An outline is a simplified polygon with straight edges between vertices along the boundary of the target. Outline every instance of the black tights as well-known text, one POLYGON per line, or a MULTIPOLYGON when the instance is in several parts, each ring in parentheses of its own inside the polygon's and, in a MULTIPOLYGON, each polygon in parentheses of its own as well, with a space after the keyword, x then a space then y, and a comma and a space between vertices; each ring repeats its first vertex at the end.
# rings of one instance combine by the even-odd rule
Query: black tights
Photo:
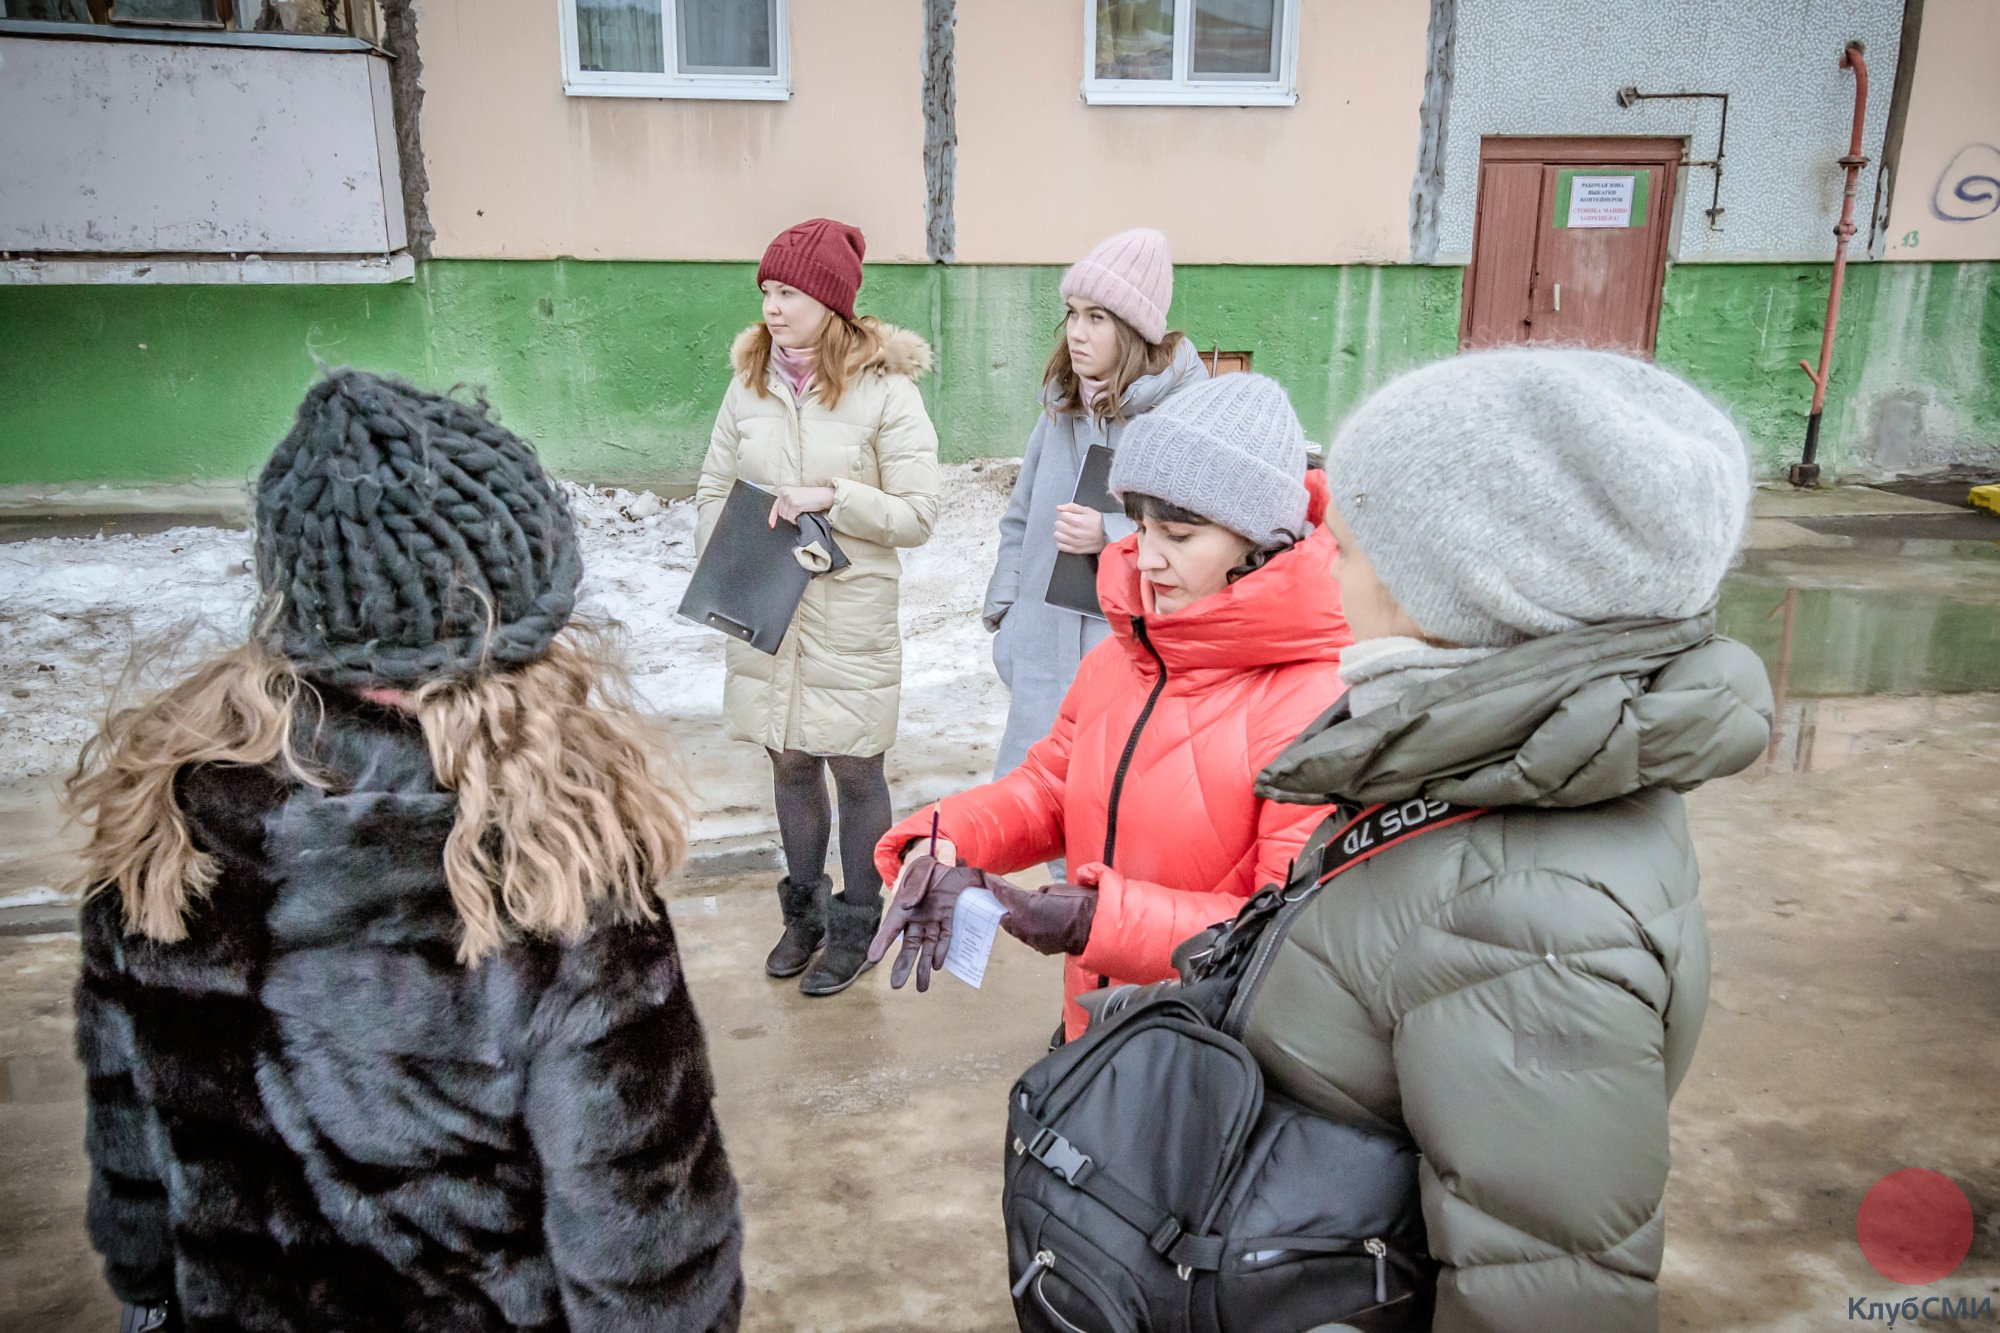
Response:
POLYGON ((798 750, 771 751, 776 805, 788 875, 796 882, 813 882, 823 873, 830 842, 832 813, 828 799, 825 770, 830 768, 838 791, 843 897, 850 903, 865 905, 879 900, 881 885, 874 863, 875 846, 893 823, 884 754, 865 758, 846 756, 815 756, 798 750))

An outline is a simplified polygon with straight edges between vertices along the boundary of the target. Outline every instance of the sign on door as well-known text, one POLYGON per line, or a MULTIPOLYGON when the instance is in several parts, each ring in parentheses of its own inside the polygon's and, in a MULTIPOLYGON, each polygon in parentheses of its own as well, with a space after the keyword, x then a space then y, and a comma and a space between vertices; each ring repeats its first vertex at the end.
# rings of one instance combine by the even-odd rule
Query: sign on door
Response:
POLYGON ((1651 173, 1642 171, 1611 172, 1584 170, 1565 170, 1560 173, 1554 220, 1558 228, 1636 228, 1645 226, 1651 173))

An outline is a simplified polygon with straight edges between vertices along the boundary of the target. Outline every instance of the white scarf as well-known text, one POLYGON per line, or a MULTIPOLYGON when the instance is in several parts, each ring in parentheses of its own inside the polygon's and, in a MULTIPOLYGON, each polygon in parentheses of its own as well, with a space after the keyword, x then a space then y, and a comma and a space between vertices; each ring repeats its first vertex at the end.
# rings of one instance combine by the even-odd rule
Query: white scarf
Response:
POLYGON ((1441 648, 1412 637, 1390 636, 1358 641, 1342 651, 1339 673, 1348 690, 1347 697, 1352 715, 1358 717, 1395 704, 1407 691, 1495 654, 1499 648, 1441 648))

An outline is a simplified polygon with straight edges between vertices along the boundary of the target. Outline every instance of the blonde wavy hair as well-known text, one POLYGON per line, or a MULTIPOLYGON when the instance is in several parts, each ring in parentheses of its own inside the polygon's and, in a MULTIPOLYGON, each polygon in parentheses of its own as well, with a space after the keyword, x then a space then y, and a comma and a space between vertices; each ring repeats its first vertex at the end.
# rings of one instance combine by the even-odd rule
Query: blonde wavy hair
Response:
MULTIPOLYGON (((573 624, 534 663, 464 681, 434 681, 408 692, 438 781, 457 796, 456 818, 444 850, 445 881, 463 928, 457 958, 470 966, 501 947, 515 931, 574 939, 600 910, 619 920, 656 920, 668 879, 685 858, 688 816, 685 778, 655 724, 641 713, 606 629, 573 624)), ((289 662, 253 638, 142 703, 110 713, 101 731, 85 746, 66 788, 72 812, 89 831, 79 888, 120 894, 126 930, 166 943, 187 938, 186 913, 212 890, 219 871, 214 858, 196 847, 173 794, 176 774, 196 763, 271 766, 297 782, 324 788, 329 782, 298 749, 320 694, 289 662)))
MULTIPOLYGON (((829 409, 836 406, 848 387, 882 350, 886 338, 885 327, 877 317, 864 315, 851 322, 836 311, 829 310, 814 341, 815 364, 814 383, 818 388, 822 403, 829 409), (841 367, 838 380, 820 373, 824 367, 841 367)), ((760 321, 756 326, 744 360, 743 383, 761 397, 769 397, 768 372, 773 346, 769 329, 760 321)))

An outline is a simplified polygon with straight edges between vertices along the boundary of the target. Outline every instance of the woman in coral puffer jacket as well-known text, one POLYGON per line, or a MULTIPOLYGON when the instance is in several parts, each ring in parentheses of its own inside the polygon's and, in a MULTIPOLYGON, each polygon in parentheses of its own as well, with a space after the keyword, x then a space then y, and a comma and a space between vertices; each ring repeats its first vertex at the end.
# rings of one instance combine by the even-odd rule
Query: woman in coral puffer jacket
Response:
MULTIPOLYGON (((1132 424, 1115 457, 1111 483, 1139 530, 1103 551, 1097 590, 1113 635, 1085 658, 1052 730, 1008 776, 926 807, 891 829, 875 852, 885 881, 905 884, 871 952, 879 961, 897 932, 909 929, 908 945, 940 922, 925 920, 924 883, 954 879, 927 862, 935 815, 938 863, 978 868, 1008 909, 1002 928, 1044 953, 1066 953, 1064 1035, 1079 1035, 1086 1021, 1077 996, 1107 984, 1157 981, 1172 974, 1172 949, 1201 928, 1232 917, 1260 886, 1279 881, 1324 810, 1262 800, 1252 790, 1257 773, 1338 699, 1340 650, 1351 642, 1332 569, 1337 547, 1322 522, 1327 500, 1323 474, 1309 468, 1302 428, 1281 387, 1266 377, 1241 373, 1190 386, 1132 424), (1030 893, 995 877, 1064 857, 1073 882, 1030 893)), ((946 922, 952 894, 932 896, 932 909, 946 922)))

